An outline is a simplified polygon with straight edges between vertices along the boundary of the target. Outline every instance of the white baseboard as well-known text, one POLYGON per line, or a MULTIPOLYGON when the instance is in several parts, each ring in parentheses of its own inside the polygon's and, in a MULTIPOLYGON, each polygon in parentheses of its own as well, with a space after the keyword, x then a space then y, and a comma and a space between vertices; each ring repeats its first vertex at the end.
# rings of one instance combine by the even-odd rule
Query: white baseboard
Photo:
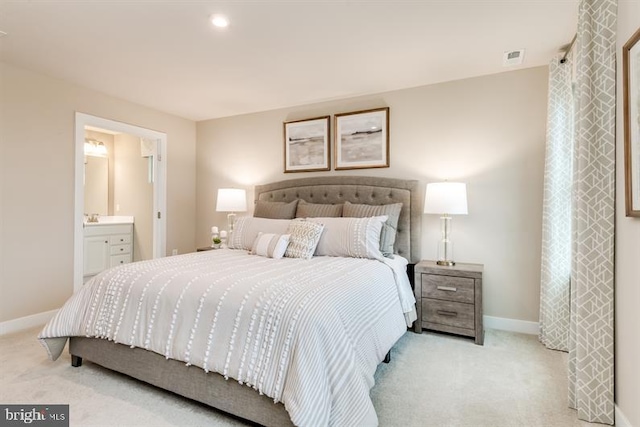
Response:
POLYGON ((485 329, 494 329, 528 334, 537 335, 539 334, 539 323, 535 322, 489 316, 484 315, 483 318, 483 325, 485 329))
POLYGON ((58 309, 40 313, 3 322, 0 323, 0 335, 4 335, 24 330, 45 324, 56 314, 58 309))
POLYGON ((618 405, 615 405, 615 427, 633 427, 632 425, 620 409, 618 405))

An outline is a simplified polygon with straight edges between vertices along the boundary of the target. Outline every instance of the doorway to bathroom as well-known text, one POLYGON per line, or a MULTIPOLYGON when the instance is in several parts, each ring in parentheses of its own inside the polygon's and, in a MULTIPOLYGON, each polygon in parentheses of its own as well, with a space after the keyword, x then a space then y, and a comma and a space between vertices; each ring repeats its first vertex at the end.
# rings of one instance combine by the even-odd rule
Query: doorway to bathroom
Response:
MULTIPOLYGON (((75 134, 75 191, 74 290, 80 289, 86 278, 84 270, 89 262, 86 258, 96 253, 85 249, 85 228, 133 221, 133 232, 130 261, 135 261, 166 256, 166 134, 161 132, 82 113, 76 113, 75 134), (98 219, 99 223, 88 223, 89 216, 93 220, 98 219)), ((122 262, 122 254, 118 259, 122 262)))

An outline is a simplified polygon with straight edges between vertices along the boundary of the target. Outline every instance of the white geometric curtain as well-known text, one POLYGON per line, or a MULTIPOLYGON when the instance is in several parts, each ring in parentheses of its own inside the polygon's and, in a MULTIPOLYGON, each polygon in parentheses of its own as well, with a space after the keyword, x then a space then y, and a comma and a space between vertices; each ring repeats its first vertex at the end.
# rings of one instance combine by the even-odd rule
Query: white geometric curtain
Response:
POLYGON ((574 100, 572 87, 573 56, 570 52, 562 62, 560 55, 552 60, 549 67, 549 79, 543 208, 540 317, 540 341, 549 349, 568 351, 570 316, 571 257, 572 183, 573 175, 572 171, 574 128, 574 100))
POLYGON ((616 0, 581 0, 579 4, 578 25, 575 56, 576 64, 576 102, 573 177, 572 236, 571 314, 569 341, 569 405, 578 410, 578 417, 586 421, 614 424, 614 280, 615 124, 616 92, 616 27, 617 5, 616 0))

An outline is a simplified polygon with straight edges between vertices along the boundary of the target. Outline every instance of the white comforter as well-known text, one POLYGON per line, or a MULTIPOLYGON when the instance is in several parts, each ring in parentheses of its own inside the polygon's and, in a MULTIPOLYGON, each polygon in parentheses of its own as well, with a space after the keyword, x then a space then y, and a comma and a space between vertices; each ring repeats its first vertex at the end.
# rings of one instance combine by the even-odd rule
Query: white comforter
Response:
POLYGON ((336 426, 377 425, 377 417, 369 396, 376 367, 413 319, 414 298, 405 275, 401 270, 407 262, 399 258, 392 262, 336 257, 317 257, 307 260, 285 258, 278 260, 250 255, 244 251, 216 250, 129 264, 106 271, 94 278, 75 294, 45 327, 39 337, 53 360, 59 356, 68 336, 99 337, 135 347, 143 348, 234 379, 284 404, 294 424, 304 426, 336 426))

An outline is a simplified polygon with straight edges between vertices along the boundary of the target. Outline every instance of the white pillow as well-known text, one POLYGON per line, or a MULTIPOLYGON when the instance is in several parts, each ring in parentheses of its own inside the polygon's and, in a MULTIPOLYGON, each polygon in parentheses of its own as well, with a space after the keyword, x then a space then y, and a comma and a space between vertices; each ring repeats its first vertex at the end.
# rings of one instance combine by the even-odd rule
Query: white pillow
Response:
POLYGON ((245 216, 237 219, 234 225, 234 230, 230 235, 227 245, 230 249, 240 249, 251 250, 254 242, 259 232, 278 234, 285 234, 292 220, 274 219, 262 218, 245 216))
POLYGON ((251 254, 277 259, 282 258, 289 244, 290 236, 289 234, 279 235, 281 234, 267 233, 259 232, 252 246, 251 254))
POLYGON ((337 217, 315 218, 309 218, 308 221, 320 223, 324 225, 324 231, 317 246, 315 255, 320 256, 332 256, 377 259, 383 259, 383 255, 380 249, 380 236, 383 225, 388 218, 387 216, 375 216, 377 217, 359 218, 337 217))
POLYGON ((321 224, 301 219, 292 220, 287 233, 290 234, 290 241, 285 253, 285 257, 296 258, 311 259, 313 256, 323 231, 324 226, 321 224))

